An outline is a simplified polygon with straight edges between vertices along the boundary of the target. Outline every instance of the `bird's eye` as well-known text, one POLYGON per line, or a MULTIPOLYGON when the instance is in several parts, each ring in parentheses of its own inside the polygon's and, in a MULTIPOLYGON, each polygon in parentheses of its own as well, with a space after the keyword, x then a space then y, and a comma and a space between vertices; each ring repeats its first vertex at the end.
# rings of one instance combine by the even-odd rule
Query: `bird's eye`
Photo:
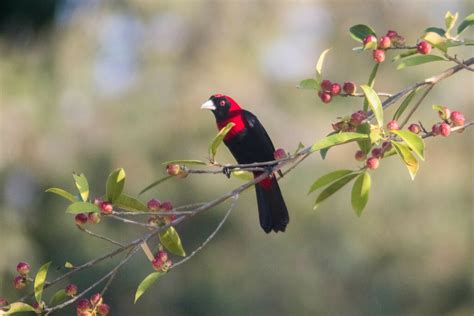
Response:
POLYGON ((219 104, 221 105, 219 106, 225 106, 226 102, 223 100, 222 101, 221 100, 219 104))

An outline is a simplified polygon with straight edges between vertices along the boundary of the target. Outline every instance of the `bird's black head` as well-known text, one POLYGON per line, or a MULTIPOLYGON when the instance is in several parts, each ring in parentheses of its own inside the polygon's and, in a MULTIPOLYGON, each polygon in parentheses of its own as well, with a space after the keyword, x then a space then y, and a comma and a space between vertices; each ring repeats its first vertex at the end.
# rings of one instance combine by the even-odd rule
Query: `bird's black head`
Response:
POLYGON ((217 122, 223 121, 229 118, 232 112, 236 111, 241 110, 241 108, 236 101, 235 102, 232 98, 222 94, 213 94, 209 99, 209 100, 202 104, 201 109, 207 109, 212 111, 215 116, 217 122))

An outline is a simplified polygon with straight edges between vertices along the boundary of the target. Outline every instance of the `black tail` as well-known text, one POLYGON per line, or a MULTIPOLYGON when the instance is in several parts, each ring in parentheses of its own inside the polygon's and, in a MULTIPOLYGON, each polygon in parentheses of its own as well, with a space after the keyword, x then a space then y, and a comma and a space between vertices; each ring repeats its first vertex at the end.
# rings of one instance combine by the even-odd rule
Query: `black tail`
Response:
POLYGON ((275 178, 271 178, 264 186, 262 182, 256 185, 256 193, 259 213, 260 225, 267 234, 272 230, 276 232, 280 231, 284 232, 289 221, 289 214, 277 182, 275 178))

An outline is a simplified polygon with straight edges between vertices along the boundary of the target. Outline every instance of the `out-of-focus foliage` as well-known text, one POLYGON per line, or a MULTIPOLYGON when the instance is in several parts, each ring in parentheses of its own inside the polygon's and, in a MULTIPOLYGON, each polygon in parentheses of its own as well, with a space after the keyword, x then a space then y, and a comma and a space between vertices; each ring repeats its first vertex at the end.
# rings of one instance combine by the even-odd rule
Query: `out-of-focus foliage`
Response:
MULTIPOLYGON (((309 4, 290 2, 215 2, 130 0, 126 1, 64 1, 55 2, 47 28, 15 23, 0 35, 0 239, 3 243, 0 258, 0 294, 12 301, 19 294, 10 287, 17 261, 26 260, 37 270, 42 262, 52 261, 48 278, 64 272, 64 263, 80 264, 110 248, 75 229, 73 215, 64 214, 65 201, 43 191, 50 186, 60 186, 73 193, 70 177, 71 170, 88 174, 90 184, 102 184, 109 171, 121 167, 127 170, 127 192, 138 193, 144 186, 165 175, 163 161, 179 158, 206 159, 208 141, 217 133, 212 115, 198 108, 213 92, 227 93, 260 118, 277 146, 292 151, 300 141, 307 145, 329 133, 331 120, 355 111, 362 100, 342 99, 322 106, 314 91, 294 88, 301 78, 312 78, 318 54, 326 47, 333 47, 324 65, 324 76, 335 81, 366 82, 372 66, 371 56, 351 51, 354 41, 348 34, 349 27, 361 22, 380 30, 395 29, 412 44, 428 25, 444 26, 441 18, 448 9, 464 17, 473 10, 470 1, 439 1, 427 11, 427 1, 325 1, 309 4)), ((217 314, 434 315, 470 315, 471 294, 470 219, 472 207, 473 156, 472 129, 462 134, 428 140, 427 160, 413 183, 396 159, 386 161, 373 176, 370 200, 361 219, 352 212, 346 193, 327 201, 313 212, 313 198, 304 194, 314 179, 330 171, 346 167, 357 146, 331 149, 326 160, 312 157, 280 183, 292 218, 286 233, 267 235, 260 230, 253 192, 244 194, 224 228, 203 252, 179 268, 163 276, 134 306, 133 301, 137 284, 153 271, 144 254, 129 262, 106 296, 114 315, 183 314, 217 314)), ((183 180, 173 178, 143 195, 173 201, 174 205, 205 201, 237 186, 241 181, 215 175, 189 176, 183 180)), ((437 118, 429 106, 434 103, 446 105, 472 118, 472 74, 463 72, 437 86, 427 98, 420 113, 429 127, 437 118)), ((433 63, 398 71, 387 61, 379 67, 376 90, 391 92, 443 70, 447 63, 433 63)), ((222 207, 177 227, 186 250, 191 251, 215 228, 222 207)), ((105 221, 98 231, 118 240, 135 237, 141 230, 105 221)), ((105 264, 71 280, 82 288, 105 273, 109 266, 105 264)), ((234 161, 223 147, 216 156, 219 162, 234 161)), ((105 187, 90 187, 91 194, 105 195, 105 187)), ((468 48, 458 49, 458 57, 468 54, 468 48)), ((472 39, 472 27, 462 33, 472 39)))

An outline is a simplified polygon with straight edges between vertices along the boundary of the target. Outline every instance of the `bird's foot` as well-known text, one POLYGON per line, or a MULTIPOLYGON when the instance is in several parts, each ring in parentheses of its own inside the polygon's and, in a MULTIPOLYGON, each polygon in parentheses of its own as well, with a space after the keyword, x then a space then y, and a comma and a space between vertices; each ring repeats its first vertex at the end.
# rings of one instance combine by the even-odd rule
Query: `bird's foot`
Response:
POLYGON ((224 166, 222 170, 223 174, 226 175, 227 178, 230 178, 232 171, 232 169, 228 167, 224 166))

